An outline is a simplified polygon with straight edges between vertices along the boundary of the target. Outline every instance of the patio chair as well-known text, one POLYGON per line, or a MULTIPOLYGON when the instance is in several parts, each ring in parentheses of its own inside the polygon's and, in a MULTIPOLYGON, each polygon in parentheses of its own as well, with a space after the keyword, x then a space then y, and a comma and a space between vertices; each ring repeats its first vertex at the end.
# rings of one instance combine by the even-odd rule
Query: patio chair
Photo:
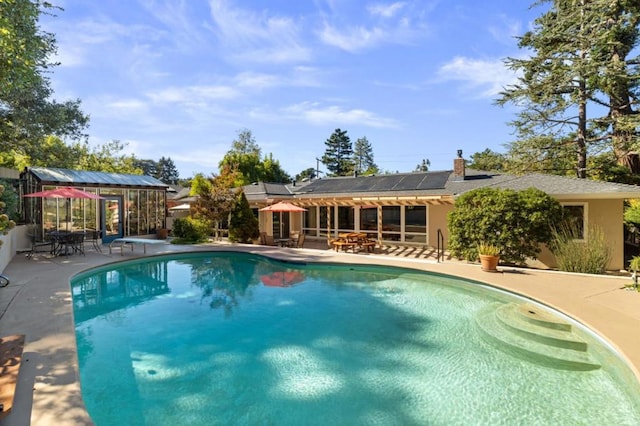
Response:
POLYGON ((300 232, 297 238, 295 245, 293 245, 293 247, 298 248, 302 248, 304 243, 305 238, 305 234, 302 232, 300 232))
POLYGON ((26 253, 26 257, 30 260, 33 256, 33 255, 39 252, 51 252, 53 247, 51 241, 39 241, 35 232, 28 235, 30 240, 31 246, 31 250, 26 253), (38 250, 43 247, 46 247, 46 250, 38 250))
POLYGON ((93 248, 98 252, 102 253, 102 251, 100 245, 101 240, 102 236, 102 231, 98 230, 91 230, 87 232, 86 239, 90 241, 91 241, 93 248))
POLYGON ((71 246, 72 252, 80 254, 85 255, 84 247, 84 243, 86 232, 72 232, 69 241, 71 246))

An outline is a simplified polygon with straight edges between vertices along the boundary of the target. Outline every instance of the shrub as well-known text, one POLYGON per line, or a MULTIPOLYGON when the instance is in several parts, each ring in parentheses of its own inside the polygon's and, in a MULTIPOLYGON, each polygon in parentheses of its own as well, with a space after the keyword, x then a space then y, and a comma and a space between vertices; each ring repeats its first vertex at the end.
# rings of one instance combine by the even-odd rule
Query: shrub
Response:
POLYGON ((570 272, 597 274, 603 274, 612 257, 611 248, 607 245, 604 233, 600 228, 594 226, 590 226, 587 233, 588 239, 583 241, 576 238, 580 235, 580 230, 574 225, 568 223, 564 223, 553 231, 553 240, 550 246, 552 252, 556 259, 559 270, 570 272))
POLYGON ((175 238, 172 242, 177 243, 198 243, 206 241, 210 233, 210 227, 208 223, 202 220, 191 218, 193 217, 187 217, 185 218, 177 218, 173 223, 172 232, 175 238))
POLYGON ((241 191, 237 197, 235 205, 231 212, 231 216, 229 224, 229 240, 233 242, 250 243, 253 238, 259 238, 259 224, 258 220, 251 209, 244 193, 241 191))
POLYGON ((478 260, 478 247, 482 243, 499 247, 501 260, 508 263, 522 263, 528 258, 534 258, 540 252, 540 243, 547 243, 552 239, 551 224, 560 222, 562 217, 562 207, 555 199, 542 191, 532 188, 522 191, 507 190, 492 188, 482 188, 467 192, 458 198, 454 208, 448 215, 449 238, 448 247, 453 256, 473 261, 478 260))
POLYGON ((2 211, 8 216, 10 220, 16 222, 20 219, 19 204, 19 196, 13 184, 8 180, 0 179, 0 185, 4 191, 0 191, 0 203, 5 203, 2 206, 2 211))

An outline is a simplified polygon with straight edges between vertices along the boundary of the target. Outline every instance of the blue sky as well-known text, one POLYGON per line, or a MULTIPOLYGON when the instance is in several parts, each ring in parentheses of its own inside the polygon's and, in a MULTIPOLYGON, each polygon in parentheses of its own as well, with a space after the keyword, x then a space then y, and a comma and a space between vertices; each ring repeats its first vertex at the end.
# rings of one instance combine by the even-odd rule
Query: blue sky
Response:
POLYGON ((501 152, 513 136, 508 123, 517 111, 492 105, 499 90, 515 78, 501 62, 506 57, 522 56, 514 37, 523 34, 542 10, 530 10, 528 1, 498 0, 483 1, 471 0, 448 1, 286 0, 61 0, 53 3, 64 8, 55 18, 42 17, 42 28, 57 34, 59 67, 50 75, 57 100, 81 98, 84 111, 91 116, 90 143, 102 143, 115 139, 128 143, 127 152, 144 159, 173 158, 182 179, 197 173, 218 173, 217 165, 241 129, 250 129, 264 155, 271 153, 292 176, 315 164, 325 151, 325 142, 337 127, 347 131, 352 141, 366 136, 373 148, 374 160, 383 171, 412 172, 424 157, 431 161, 431 170, 450 170, 457 149, 463 149, 465 157, 488 148, 501 152))

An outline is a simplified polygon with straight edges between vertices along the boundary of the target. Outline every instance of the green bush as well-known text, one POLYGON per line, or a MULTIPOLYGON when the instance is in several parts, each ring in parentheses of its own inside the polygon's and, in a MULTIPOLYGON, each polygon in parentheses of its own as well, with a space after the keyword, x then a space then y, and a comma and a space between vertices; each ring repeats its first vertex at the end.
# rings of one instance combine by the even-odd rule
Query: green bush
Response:
POLYGON ((198 243, 207 241, 211 228, 209 224, 203 220, 195 219, 191 217, 184 218, 177 218, 173 223, 172 232, 175 239, 171 242, 178 243, 198 243))
POLYGON ((3 191, 0 191, 0 202, 5 204, 2 207, 2 211, 8 216, 10 220, 16 222, 20 219, 19 204, 19 196, 15 189, 10 180, 0 179, 0 185, 3 189, 3 191))
POLYGON ((584 240, 577 239, 581 231, 574 225, 568 223, 564 223, 553 231, 553 240, 550 246, 552 252, 556 258, 558 269, 562 271, 595 274, 603 274, 606 270, 607 266, 611 259, 612 253, 611 248, 607 245, 604 233, 600 228, 594 226, 590 226, 587 233, 588 239, 584 240))
POLYGON ((551 224, 560 222, 562 217, 562 207, 555 199, 542 191, 532 188, 522 191, 507 190, 492 188, 483 188, 470 191, 460 196, 456 201, 455 207, 448 215, 449 240, 448 247, 453 256, 471 261, 478 260, 478 248, 480 244, 492 245, 500 249, 501 262, 520 264, 528 258, 535 258, 540 251, 540 244, 549 242, 552 237, 551 224))
POLYGON ((251 209, 244 193, 241 191, 238 195, 234 207, 231 212, 231 216, 229 224, 229 240, 233 242, 250 243, 255 238, 259 238, 259 224, 258 220, 251 209))

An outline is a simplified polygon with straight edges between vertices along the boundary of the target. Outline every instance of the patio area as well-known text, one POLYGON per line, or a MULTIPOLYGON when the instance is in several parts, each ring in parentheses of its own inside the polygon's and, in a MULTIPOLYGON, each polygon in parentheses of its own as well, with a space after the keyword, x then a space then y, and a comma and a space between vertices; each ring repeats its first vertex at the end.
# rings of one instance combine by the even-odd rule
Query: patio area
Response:
MULTIPOLYGON (((69 280, 73 275, 89 268, 114 262, 145 256, 142 250, 109 253, 106 249, 102 254, 87 246, 85 256, 54 257, 40 252, 30 260, 24 255, 16 255, 4 272, 11 280, 11 285, 0 290, 0 335, 25 334, 26 340, 13 408, 9 415, 0 421, 0 425, 72 425, 93 424, 85 411, 81 397, 69 280)), ((304 249, 232 244, 221 242, 192 246, 156 244, 148 246, 146 256, 183 251, 229 250, 249 252, 289 261, 354 263, 397 266, 452 275, 475 280, 537 300, 566 314, 590 328, 601 336, 628 361, 636 377, 640 378, 640 340, 636 337, 640 326, 640 293, 625 290, 623 286, 631 281, 628 277, 594 276, 515 268, 500 268, 501 273, 484 273, 478 264, 469 264, 448 259, 441 263, 436 263, 434 251, 415 247, 389 247, 370 253, 365 251, 356 253, 336 252, 323 241, 307 241, 304 249)))

